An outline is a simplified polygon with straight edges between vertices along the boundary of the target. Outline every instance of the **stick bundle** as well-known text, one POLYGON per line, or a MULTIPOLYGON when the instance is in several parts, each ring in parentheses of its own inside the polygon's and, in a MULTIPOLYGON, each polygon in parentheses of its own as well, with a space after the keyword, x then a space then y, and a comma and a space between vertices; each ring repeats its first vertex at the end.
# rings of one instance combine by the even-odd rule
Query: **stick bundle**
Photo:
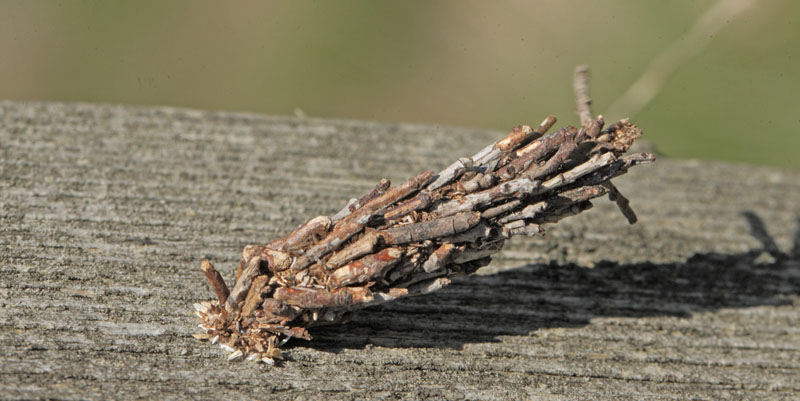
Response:
POLYGON ((430 293, 450 283, 450 278, 470 274, 491 261, 491 256, 502 249, 505 240, 515 235, 544 236, 543 224, 553 223, 591 208, 591 199, 608 194, 632 224, 637 218, 611 180, 636 165, 654 161, 654 155, 646 153, 623 156, 642 131, 626 119, 605 128, 602 116, 591 117, 585 69, 577 69, 575 86, 582 128, 568 126, 545 136, 557 119, 550 115, 537 127, 517 126, 507 135, 471 157, 460 159, 438 173, 426 171, 393 188, 385 179, 363 197, 352 200, 336 215, 315 217, 286 236, 265 245, 245 246, 232 290, 208 261, 203 261, 202 268, 218 299, 195 304, 203 332, 194 336, 217 343, 230 352, 229 361, 243 358, 271 363, 282 357, 278 347, 293 337, 309 340, 308 327, 344 321, 353 310, 405 297, 430 293))

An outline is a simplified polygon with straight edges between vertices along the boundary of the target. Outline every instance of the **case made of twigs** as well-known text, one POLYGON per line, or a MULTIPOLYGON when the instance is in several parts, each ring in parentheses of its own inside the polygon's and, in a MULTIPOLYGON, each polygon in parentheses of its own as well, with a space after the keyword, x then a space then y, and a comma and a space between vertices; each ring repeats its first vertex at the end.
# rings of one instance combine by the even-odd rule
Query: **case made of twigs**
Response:
POLYGON ((316 216, 284 237, 263 245, 247 245, 245 249, 231 290, 208 260, 201 266, 217 296, 217 300, 194 304, 203 332, 194 336, 219 344, 230 353, 229 360, 244 358, 272 363, 282 355, 277 348, 292 337, 310 340, 309 327, 341 322, 354 310, 410 296, 426 294, 446 286, 452 277, 466 275, 489 263, 493 254, 501 250, 505 240, 515 235, 539 236, 545 234, 542 226, 589 209, 593 198, 608 194, 632 224, 637 218, 611 180, 633 166, 654 161, 654 155, 646 153, 623 155, 642 132, 626 119, 605 128, 602 116, 587 121, 581 129, 569 126, 544 136, 557 120, 551 115, 536 128, 518 126, 503 138, 470 157, 460 159, 438 173, 425 171, 394 187, 385 179, 363 197, 351 200, 342 210, 332 216, 316 216))

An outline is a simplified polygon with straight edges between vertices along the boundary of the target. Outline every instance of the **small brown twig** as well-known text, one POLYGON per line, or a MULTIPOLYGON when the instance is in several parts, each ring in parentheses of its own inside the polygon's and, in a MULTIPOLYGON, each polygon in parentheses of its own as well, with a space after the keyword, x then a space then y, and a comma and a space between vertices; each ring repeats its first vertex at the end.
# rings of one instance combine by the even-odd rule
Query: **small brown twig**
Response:
POLYGON ((628 199, 620 193, 616 186, 609 180, 601 185, 605 186, 609 191, 609 200, 616 203, 616 204, 622 213, 628 220, 629 224, 633 224, 637 222, 638 218, 635 213, 633 209, 630 207, 628 199))
POLYGON ((221 275, 208 260, 203 260, 201 264, 201 268, 210 284, 217 296, 220 304, 224 304, 226 302, 229 295, 229 291, 221 275))
POLYGON ((568 126, 545 136, 557 119, 550 115, 536 128, 517 126, 501 139, 489 145, 471 157, 461 158, 438 173, 426 171, 393 188, 385 179, 366 195, 353 200, 332 217, 316 216, 287 235, 264 245, 245 246, 231 292, 208 260, 201 265, 219 301, 194 304, 205 332, 195 337, 217 341, 231 352, 229 359, 249 358, 271 363, 282 356, 276 347, 291 337, 310 339, 309 327, 341 322, 354 310, 400 298, 431 293, 450 283, 450 278, 470 274, 488 263, 510 237, 517 235, 544 236, 544 226, 592 208, 592 199, 608 194, 631 223, 636 219, 627 200, 609 180, 627 172, 630 167, 655 160, 647 153, 623 156, 642 131, 628 120, 621 120, 604 129, 603 117, 592 118, 588 93, 588 67, 576 68, 575 91, 582 128, 568 126))
POLYGON ((579 117, 581 124, 584 129, 588 129, 592 120, 592 113, 590 108, 592 100, 589 95, 589 67, 586 65, 580 65, 575 68, 573 85, 577 108, 576 111, 579 117))

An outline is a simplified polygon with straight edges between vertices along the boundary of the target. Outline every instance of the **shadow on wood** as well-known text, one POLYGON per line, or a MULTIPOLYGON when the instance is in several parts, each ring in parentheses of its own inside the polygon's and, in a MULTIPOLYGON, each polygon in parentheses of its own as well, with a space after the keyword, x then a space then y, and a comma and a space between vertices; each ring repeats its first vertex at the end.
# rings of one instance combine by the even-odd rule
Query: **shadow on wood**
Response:
POLYGON ((800 247, 800 216, 798 216, 793 249, 788 253, 782 252, 767 231, 762 220, 752 211, 744 211, 743 215, 749 223, 751 234, 760 241, 763 247, 738 254, 707 253, 694 255, 683 263, 655 264, 651 263, 627 264, 605 261, 590 269, 574 264, 529 265, 488 276, 472 276, 460 279, 437 293, 417 299, 403 300, 383 306, 370 308, 356 314, 353 321, 341 326, 319 328, 311 332, 315 339, 309 343, 298 341, 293 344, 299 347, 311 347, 322 351, 337 352, 344 348, 362 348, 371 344, 395 347, 430 347, 462 349, 466 343, 497 342, 499 336, 536 335, 537 329, 558 327, 567 328, 587 325, 592 319, 601 317, 636 318, 655 316, 687 317, 694 313, 730 308, 742 308, 765 305, 792 305, 790 297, 800 294, 800 247))

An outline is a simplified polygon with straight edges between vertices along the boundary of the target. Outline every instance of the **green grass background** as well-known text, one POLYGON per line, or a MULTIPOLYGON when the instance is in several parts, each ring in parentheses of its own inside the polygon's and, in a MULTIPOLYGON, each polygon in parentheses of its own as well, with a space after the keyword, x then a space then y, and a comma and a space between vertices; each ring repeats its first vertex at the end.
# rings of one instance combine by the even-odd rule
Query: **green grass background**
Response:
MULTIPOLYGON (((78 101, 164 105, 288 115, 299 109, 309 116, 381 120, 506 129, 521 123, 536 125, 549 113, 558 115, 561 123, 575 123, 571 83, 573 66, 587 62, 592 68, 593 111, 601 113, 624 93, 654 57, 684 34, 715 1, 267 1, 263 2, 165 1, 1 1, 0 6, 0 99, 78 101)), ((682 64, 651 103, 632 117, 662 152, 672 157, 713 159, 798 168, 800 162, 800 1, 764 0, 727 22, 700 54, 682 64)))

